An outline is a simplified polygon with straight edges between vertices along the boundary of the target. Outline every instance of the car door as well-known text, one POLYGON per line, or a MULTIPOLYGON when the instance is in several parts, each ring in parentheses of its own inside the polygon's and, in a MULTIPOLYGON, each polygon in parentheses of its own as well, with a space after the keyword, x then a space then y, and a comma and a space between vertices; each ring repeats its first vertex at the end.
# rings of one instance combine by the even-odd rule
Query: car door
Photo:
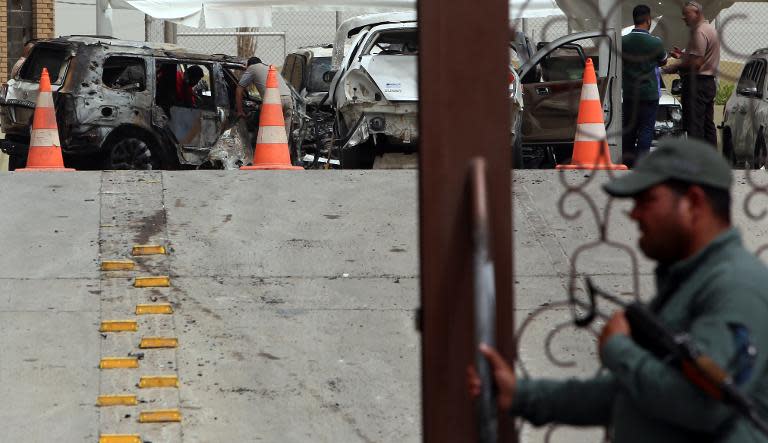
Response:
POLYGON ((208 158, 208 154, 218 139, 220 132, 220 122, 222 118, 217 110, 215 88, 210 87, 215 78, 212 69, 212 64, 195 61, 169 61, 163 60, 157 62, 157 88, 155 96, 155 104, 166 114, 167 124, 178 143, 180 148, 180 161, 184 164, 198 165, 202 163, 208 158), (185 103, 179 95, 186 87, 179 86, 185 72, 194 66, 198 66, 203 71, 203 77, 194 85, 189 85, 193 92, 194 98, 194 103, 185 103))
POLYGON ((592 59, 597 76, 597 81, 607 127, 612 122, 613 112, 612 100, 609 91, 615 84, 616 63, 615 40, 601 32, 586 32, 569 35, 542 46, 519 70, 522 81, 524 105, 522 132, 524 144, 571 144, 574 138, 581 93, 583 71, 587 57, 592 59))

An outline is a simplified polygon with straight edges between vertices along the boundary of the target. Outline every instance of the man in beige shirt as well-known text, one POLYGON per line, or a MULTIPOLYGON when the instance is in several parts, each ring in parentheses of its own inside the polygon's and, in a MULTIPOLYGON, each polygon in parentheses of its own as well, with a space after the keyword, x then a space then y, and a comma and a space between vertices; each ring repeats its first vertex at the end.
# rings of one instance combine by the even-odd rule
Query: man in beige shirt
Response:
POLYGON ((690 40, 684 52, 675 46, 669 56, 681 59, 680 63, 669 65, 663 68, 663 72, 669 74, 678 73, 682 81, 682 96, 683 126, 689 136, 704 140, 716 147, 717 141, 714 120, 714 101, 716 94, 716 77, 720 59, 720 41, 716 30, 704 17, 701 4, 692 0, 685 3, 682 10, 683 20, 690 29, 690 40))

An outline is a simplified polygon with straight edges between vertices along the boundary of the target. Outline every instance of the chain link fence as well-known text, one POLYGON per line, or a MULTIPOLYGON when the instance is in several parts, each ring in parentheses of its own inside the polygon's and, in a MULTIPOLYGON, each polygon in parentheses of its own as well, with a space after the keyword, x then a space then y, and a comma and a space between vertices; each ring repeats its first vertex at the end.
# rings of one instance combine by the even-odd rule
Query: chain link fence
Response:
POLYGON ((755 50, 768 47, 768 40, 765 30, 768 25, 768 3, 758 2, 743 3, 737 3, 721 12, 714 22, 721 37, 720 86, 721 90, 737 82, 743 66, 747 59, 755 50))
MULTIPOLYGON (((200 29, 177 25, 176 43, 199 52, 247 56, 255 55, 261 58, 265 63, 281 65, 287 53, 301 47, 326 45, 332 42, 338 25, 346 19, 370 12, 366 10, 349 10, 338 13, 333 11, 295 11, 278 9, 272 13, 272 26, 260 28, 234 28, 200 29), (247 37, 244 33, 262 34, 253 36, 253 42, 249 45, 252 50, 238 52, 238 36, 247 37)), ((148 20, 146 24, 146 40, 153 42, 165 42, 165 22, 161 20, 148 20)))

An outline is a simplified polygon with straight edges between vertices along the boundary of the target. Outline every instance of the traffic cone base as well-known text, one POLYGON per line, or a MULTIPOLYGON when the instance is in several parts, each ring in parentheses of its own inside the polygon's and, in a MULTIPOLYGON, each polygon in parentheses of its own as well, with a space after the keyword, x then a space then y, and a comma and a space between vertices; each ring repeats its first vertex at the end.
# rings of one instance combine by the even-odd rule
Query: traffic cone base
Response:
POLYGON ((603 110, 601 105, 594 68, 591 58, 588 57, 583 76, 583 81, 573 149, 573 154, 571 164, 565 165, 557 165, 556 168, 560 170, 588 169, 597 170, 627 170, 626 166, 622 164, 613 164, 610 157, 603 117, 603 110))
POLYGON ((305 168, 298 166, 293 166, 291 163, 282 106, 278 88, 277 74, 274 66, 270 65, 267 78, 266 89, 263 99, 259 121, 259 125, 256 144, 254 149, 253 166, 242 166, 240 170, 301 170, 305 168))
POLYGON ((63 159, 58 131, 49 75, 47 69, 43 68, 39 84, 39 91, 33 118, 27 162, 25 168, 16 169, 16 171, 74 171, 74 169, 64 167, 63 159))

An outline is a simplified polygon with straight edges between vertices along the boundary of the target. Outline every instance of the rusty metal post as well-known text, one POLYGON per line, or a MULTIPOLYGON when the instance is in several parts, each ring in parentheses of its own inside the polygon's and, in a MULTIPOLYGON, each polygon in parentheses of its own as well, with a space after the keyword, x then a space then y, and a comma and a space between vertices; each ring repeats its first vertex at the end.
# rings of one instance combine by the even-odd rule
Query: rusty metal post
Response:
MULTIPOLYGON (((420 210, 422 370, 423 422, 424 442, 470 442, 478 440, 478 425, 473 404, 466 393, 465 370, 475 359, 473 296, 473 271, 470 197, 468 179, 469 164, 472 157, 484 157, 488 163, 487 178, 493 262, 496 270, 496 344, 510 361, 514 358, 512 281, 510 104, 508 90, 508 47, 510 37, 507 0, 489 0, 480 4, 463 0, 420 0, 418 9, 420 37, 419 86, 420 108, 420 210)), ((510 442, 516 439, 511 419, 500 416, 499 441, 510 442)))

